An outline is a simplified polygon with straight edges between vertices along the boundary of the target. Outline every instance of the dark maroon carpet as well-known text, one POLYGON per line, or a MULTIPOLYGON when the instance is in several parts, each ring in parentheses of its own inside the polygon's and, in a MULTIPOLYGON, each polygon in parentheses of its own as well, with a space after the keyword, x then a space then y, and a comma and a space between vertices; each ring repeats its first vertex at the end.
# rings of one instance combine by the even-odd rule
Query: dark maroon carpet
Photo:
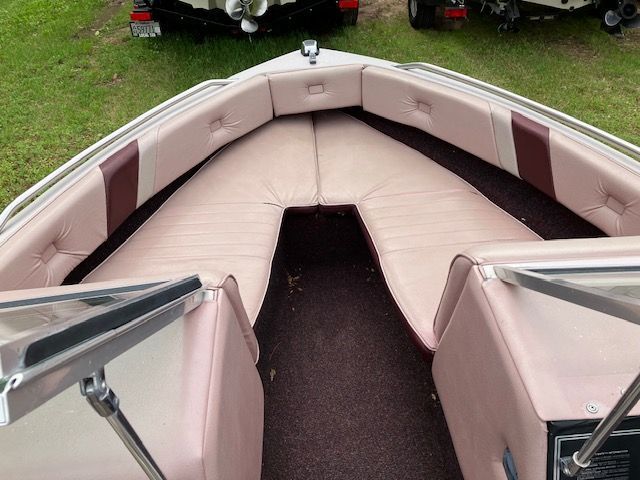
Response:
POLYGON ((411 342, 372 260, 356 219, 350 215, 288 214, 283 225, 269 290, 256 326, 261 352, 259 367, 265 390, 265 426, 263 479, 457 479, 461 477, 428 365, 411 342))

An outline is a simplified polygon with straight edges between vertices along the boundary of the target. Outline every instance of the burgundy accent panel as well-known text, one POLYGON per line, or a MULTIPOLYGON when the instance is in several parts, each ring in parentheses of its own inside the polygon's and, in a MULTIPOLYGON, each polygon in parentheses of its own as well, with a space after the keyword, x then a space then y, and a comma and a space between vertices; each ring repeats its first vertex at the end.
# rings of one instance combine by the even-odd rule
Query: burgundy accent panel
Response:
POLYGON ((99 166, 104 177, 107 209, 108 236, 112 234, 136 208, 137 201, 138 183, 139 154, 137 139, 112 155, 99 166))
POLYGON ((523 179, 551 197, 555 199, 549 144, 549 129, 526 117, 516 112, 512 112, 512 128, 519 172, 522 179, 523 179))

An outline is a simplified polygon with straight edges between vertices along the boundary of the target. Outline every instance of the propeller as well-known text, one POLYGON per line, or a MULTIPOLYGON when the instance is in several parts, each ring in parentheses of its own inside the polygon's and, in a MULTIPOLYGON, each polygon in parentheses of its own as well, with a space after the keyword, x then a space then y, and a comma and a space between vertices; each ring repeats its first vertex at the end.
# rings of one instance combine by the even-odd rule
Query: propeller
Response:
POLYGON ((268 0, 226 0, 225 7, 226 12, 232 19, 238 21, 239 19, 242 30, 248 33, 253 33, 257 31, 258 25, 254 18, 262 15, 266 12, 268 5, 268 0))
POLYGON ((638 16, 638 9, 635 0, 621 0, 619 3, 619 8, 616 10, 608 10, 604 16, 604 23, 609 27, 614 27, 620 24, 627 28, 640 28, 640 16, 638 16))

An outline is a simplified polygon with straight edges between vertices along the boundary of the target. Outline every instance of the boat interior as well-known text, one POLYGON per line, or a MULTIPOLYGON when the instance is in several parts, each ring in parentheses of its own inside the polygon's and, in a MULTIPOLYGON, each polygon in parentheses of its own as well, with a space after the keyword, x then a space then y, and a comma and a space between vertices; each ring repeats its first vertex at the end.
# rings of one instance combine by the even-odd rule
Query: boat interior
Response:
MULTIPOLYGON (((640 169, 621 159, 624 155, 539 114, 392 67, 355 63, 249 75, 217 89, 215 94, 178 108, 125 141, 113 143, 99 160, 78 170, 0 231, 0 308, 40 296, 56 296, 197 275, 207 295, 200 305, 107 363, 105 372, 133 426, 168 479, 287 479, 308 478, 553 479, 549 462, 551 422, 588 422, 607 414, 638 371, 637 326, 598 311, 501 281, 492 269, 497 265, 619 265, 640 254, 640 169), (597 400, 600 412, 594 417, 584 405, 597 400)), ((0 470, 6 479, 148 478, 106 423, 90 409, 74 385, 0 431, 0 470)), ((32 350, 33 365, 47 354, 32 350)), ((0 331, 11 332, 11 323, 3 323, 0 331)))

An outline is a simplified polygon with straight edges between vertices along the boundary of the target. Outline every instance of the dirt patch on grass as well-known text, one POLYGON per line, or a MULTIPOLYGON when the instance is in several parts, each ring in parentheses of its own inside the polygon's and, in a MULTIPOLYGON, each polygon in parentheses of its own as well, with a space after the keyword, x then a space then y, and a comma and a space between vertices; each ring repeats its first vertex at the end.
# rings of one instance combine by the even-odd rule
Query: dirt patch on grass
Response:
POLYGON ((406 13, 407 8, 407 4, 406 0, 364 0, 360 6, 358 17, 358 21, 366 21, 380 19, 385 19, 397 16, 402 13, 406 13))
POLYGON ((597 58, 599 54, 595 48, 576 36, 570 35, 562 38, 555 42, 556 45, 561 47, 564 52, 571 57, 577 60, 593 60, 597 58))
POLYGON ((75 36, 77 38, 85 38, 94 35, 102 29, 117 13, 124 4, 126 0, 109 0, 105 6, 102 9, 97 17, 91 25, 80 30, 75 36))

